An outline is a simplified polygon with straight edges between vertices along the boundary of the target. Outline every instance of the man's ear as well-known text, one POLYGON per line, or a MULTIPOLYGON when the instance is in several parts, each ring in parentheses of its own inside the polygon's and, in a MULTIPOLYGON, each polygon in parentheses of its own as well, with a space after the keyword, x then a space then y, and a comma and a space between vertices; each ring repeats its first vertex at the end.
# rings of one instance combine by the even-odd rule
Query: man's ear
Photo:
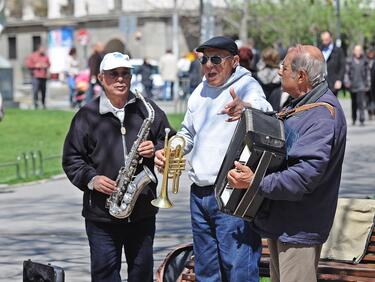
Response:
POLYGON ((103 73, 101 72, 97 75, 97 79, 101 82, 99 83, 103 83, 103 78, 104 80, 103 75, 103 73))
POLYGON ((233 60, 232 67, 235 68, 239 65, 239 56, 237 55, 236 54, 233 58, 233 60))
POLYGON ((297 73, 297 78, 298 82, 303 83, 308 82, 308 76, 306 72, 307 71, 299 70, 297 73))
POLYGON ((299 71, 298 70, 297 77, 297 82, 300 88, 305 90, 309 88, 310 86, 310 84, 308 76, 306 71, 301 71, 303 70, 299 71))

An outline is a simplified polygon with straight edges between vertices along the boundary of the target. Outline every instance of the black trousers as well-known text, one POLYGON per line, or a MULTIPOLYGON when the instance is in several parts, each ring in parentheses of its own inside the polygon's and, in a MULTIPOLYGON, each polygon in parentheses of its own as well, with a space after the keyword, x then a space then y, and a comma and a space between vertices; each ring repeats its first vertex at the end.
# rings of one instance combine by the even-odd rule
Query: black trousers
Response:
POLYGON ((41 101, 43 106, 45 106, 46 90, 46 83, 47 79, 45 78, 32 78, 32 84, 33 98, 34 106, 37 107, 38 107, 38 95, 40 91, 41 93, 41 101))
POLYGON ((91 276, 93 282, 121 282, 120 269, 121 271, 122 248, 124 251, 128 267, 128 282, 137 282, 141 281, 148 282, 153 282, 153 244, 155 232, 155 216, 138 222, 123 223, 119 224, 94 222, 86 219, 86 232, 89 240, 91 261, 91 276))
POLYGON ((365 92, 351 92, 351 96, 352 114, 352 118, 353 124, 356 122, 357 118, 357 112, 359 112, 359 120, 362 124, 364 122, 365 118, 365 110, 366 104, 365 106, 366 101, 365 92))

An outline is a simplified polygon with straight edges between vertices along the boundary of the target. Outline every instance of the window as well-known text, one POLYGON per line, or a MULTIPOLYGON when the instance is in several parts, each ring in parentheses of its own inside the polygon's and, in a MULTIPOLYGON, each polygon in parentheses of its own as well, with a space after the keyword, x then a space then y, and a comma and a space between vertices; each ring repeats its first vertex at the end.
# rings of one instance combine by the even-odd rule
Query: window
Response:
POLYGON ((41 44, 41 37, 39 36, 33 36, 32 39, 32 43, 33 51, 36 51, 41 44))
POLYGON ((17 52, 16 37, 14 36, 9 36, 8 39, 8 59, 17 59, 17 52))

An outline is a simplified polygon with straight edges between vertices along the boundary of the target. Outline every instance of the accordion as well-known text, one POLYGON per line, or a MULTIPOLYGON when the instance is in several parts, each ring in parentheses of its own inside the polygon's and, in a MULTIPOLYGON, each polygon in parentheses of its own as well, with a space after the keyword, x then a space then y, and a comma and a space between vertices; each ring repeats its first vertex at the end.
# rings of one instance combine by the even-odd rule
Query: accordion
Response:
POLYGON ((243 113, 234 133, 217 177, 215 183, 215 197, 221 211, 231 215, 243 218, 249 221, 253 220, 263 201, 263 197, 258 193, 259 185, 265 174, 273 171, 277 171, 285 161, 286 152, 284 130, 283 122, 275 117, 275 115, 270 115, 259 110, 248 108, 243 113), (248 189, 236 189, 229 186, 227 179, 227 175, 228 171, 234 168, 234 161, 238 161, 249 166, 254 173, 254 178, 248 189))

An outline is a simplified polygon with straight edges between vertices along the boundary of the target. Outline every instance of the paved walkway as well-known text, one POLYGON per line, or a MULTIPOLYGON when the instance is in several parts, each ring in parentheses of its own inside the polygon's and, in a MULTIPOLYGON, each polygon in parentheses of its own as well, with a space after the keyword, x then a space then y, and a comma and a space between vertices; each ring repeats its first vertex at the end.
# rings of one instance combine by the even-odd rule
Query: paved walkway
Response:
MULTIPOLYGON (((22 281, 22 264, 24 260, 30 259, 37 262, 50 263, 64 268, 67 282, 90 282, 90 275, 89 252, 88 243, 84 229, 84 220, 81 216, 81 201, 82 195, 81 191, 71 185, 65 177, 57 179, 19 186, 1 188, 0 199, 0 282, 22 281)), ((168 195, 176 207, 160 211, 157 218, 157 229, 154 247, 155 271, 169 251, 177 245, 191 241, 188 188, 189 184, 185 173, 182 178, 182 183, 179 194, 168 195)), ((123 263, 123 277, 126 277, 127 264, 123 263)))
MULTIPOLYGON (((57 265, 64 268, 67 282, 83 282, 90 281, 89 268, 89 250, 84 228, 84 221, 80 215, 82 192, 72 186, 64 176, 55 179, 19 186, 1 187, 0 195, 0 282, 22 281, 22 261, 29 259, 39 262, 57 265)), ((374 177, 375 173, 375 121, 368 121, 364 127, 348 125, 348 139, 340 192, 340 197, 354 197, 358 198, 373 197, 375 193, 374 177)), ((157 227, 154 250, 155 266, 155 271, 168 252, 181 243, 191 242, 191 235, 189 205, 189 189, 190 183, 185 172, 181 179, 180 191, 177 195, 169 194, 171 199, 175 204, 174 208, 160 211, 157 218, 157 227)), ((47 105, 56 108, 65 108, 68 104, 62 100, 56 100, 54 104, 49 99, 47 105)), ((341 101, 346 112, 349 113, 349 100, 341 101)), ((173 105, 165 103, 162 107, 168 111, 173 111, 173 105)), ((126 265, 124 262, 123 267, 124 278, 126 271, 126 265)))

